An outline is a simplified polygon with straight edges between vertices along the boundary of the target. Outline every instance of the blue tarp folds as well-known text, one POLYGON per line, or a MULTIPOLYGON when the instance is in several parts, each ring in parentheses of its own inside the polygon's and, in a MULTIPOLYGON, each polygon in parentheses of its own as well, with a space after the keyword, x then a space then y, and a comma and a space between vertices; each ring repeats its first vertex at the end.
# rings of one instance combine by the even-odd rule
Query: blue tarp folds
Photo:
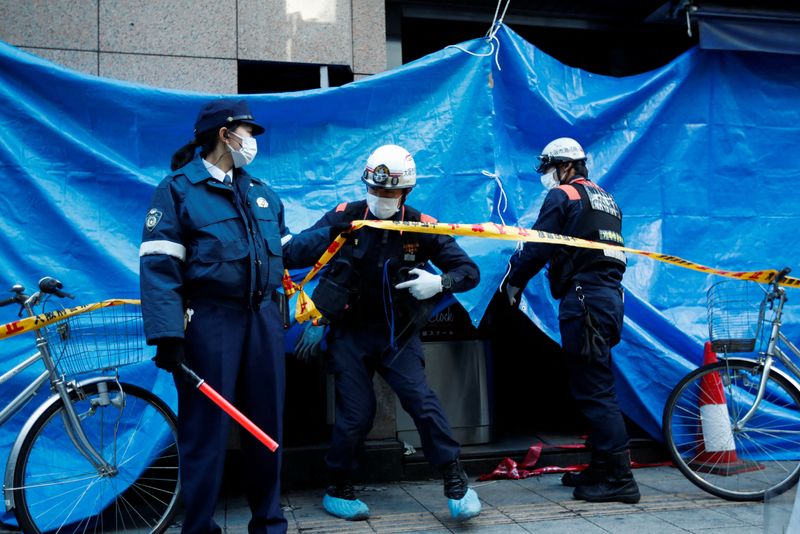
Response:
MULTIPOLYGON (((664 252, 726 270, 799 267, 800 186, 800 63, 782 55, 692 50, 657 71, 624 78, 603 77, 565 66, 502 26, 494 49, 482 38, 449 48, 402 67, 340 88, 247 98, 258 120, 268 125, 251 172, 267 179, 283 199, 290 227, 297 232, 340 202, 364 197, 360 175, 369 151, 384 143, 402 144, 414 154, 420 175, 408 202, 444 222, 499 222, 530 227, 544 195, 534 170, 535 157, 547 142, 558 136, 576 137, 588 151, 591 178, 615 195, 625 215, 624 233, 628 246, 664 252)), ((0 173, 4 178, 0 207, 0 288, 20 281, 30 287, 45 273, 60 277, 81 302, 138 294, 138 245, 152 190, 166 173, 172 152, 190 139, 195 114, 210 95, 156 89, 74 73, 9 46, 0 45, 0 173)), ((632 256, 626 277, 626 327, 614 357, 623 412, 657 438, 665 396, 680 377, 699 362, 705 337, 705 293, 714 277, 632 256)), ((513 244, 485 239, 463 238, 459 242, 479 263, 483 278, 479 288, 457 297, 477 324, 503 276, 513 244)), ((553 305, 542 274, 528 285, 525 307, 532 320, 555 339, 559 339, 553 305)), ((32 339, 27 336, 5 341, 4 368, 20 360, 32 339)), ((148 369, 127 377, 167 394, 172 383, 148 369)), ((798 340, 798 291, 791 290, 785 333, 798 340)), ((18 418, 0 432, 0 445, 7 448, 22 421, 18 418)), ((2 387, 3 402, 8 401, 10 387, 2 387)), ((14 310, 5 310, 5 320, 15 319, 14 310)))

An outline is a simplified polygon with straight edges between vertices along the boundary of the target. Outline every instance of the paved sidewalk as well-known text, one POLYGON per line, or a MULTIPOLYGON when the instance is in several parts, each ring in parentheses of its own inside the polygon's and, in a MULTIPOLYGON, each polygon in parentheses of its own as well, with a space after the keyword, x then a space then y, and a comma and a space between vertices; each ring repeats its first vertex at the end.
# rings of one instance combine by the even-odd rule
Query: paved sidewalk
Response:
MULTIPOLYGON (((483 503, 483 513, 477 518, 460 525, 450 521, 440 481, 407 482, 369 485, 358 489, 360 498, 370 506, 372 515, 368 521, 348 522, 327 515, 321 508, 322 490, 289 492, 283 499, 290 533, 420 533, 437 534, 455 532, 521 534, 530 532, 554 534, 598 534, 602 533, 659 534, 683 533, 726 534, 785 533, 795 495, 795 489, 768 503, 735 503, 716 498, 695 487, 676 468, 660 467, 634 470, 643 498, 636 506, 617 503, 593 504, 571 499, 571 489, 560 485, 560 475, 554 474, 514 481, 472 482, 483 503)), ((219 505, 215 518, 227 534, 246 533, 249 512, 242 496, 224 496, 219 505)), ((180 532, 179 523, 167 531, 173 534, 180 532)), ((19 532, 0 527, 0 533, 19 532)))
MULTIPOLYGON (((572 500, 571 489, 560 485, 560 475, 545 475, 517 481, 497 481, 473 484, 483 503, 483 513, 477 518, 461 525, 450 521, 440 481, 408 482, 373 485, 357 488, 360 498, 370 506, 372 515, 368 521, 348 522, 328 516, 321 508, 322 490, 290 492, 283 497, 290 533, 445 533, 449 532, 508 533, 545 532, 550 534, 569 533, 592 534, 597 533, 668 534, 672 533, 735 534, 752 534, 766 532, 783 532, 794 497, 794 491, 767 505, 760 503, 736 503, 718 499, 696 488, 675 467, 642 468, 634 471, 642 493, 642 500, 636 506, 617 503, 595 504, 572 500)), ((227 533, 245 533, 249 513, 242 497, 228 497, 219 506, 217 520, 227 533)))

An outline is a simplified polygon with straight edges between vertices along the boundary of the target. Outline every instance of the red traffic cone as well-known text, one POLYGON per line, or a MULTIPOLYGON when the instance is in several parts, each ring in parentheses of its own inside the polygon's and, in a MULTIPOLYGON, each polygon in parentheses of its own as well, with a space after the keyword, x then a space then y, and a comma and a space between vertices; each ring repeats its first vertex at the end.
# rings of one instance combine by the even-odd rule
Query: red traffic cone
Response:
MULTIPOLYGON (((695 470, 720 475, 729 475, 741 473, 747 471, 763 469, 760 465, 754 462, 740 460, 736 454, 735 442, 728 413, 724 388, 718 372, 707 374, 701 378, 698 404, 700 409, 701 429, 701 434, 696 455, 690 464, 695 470)), ((705 342, 703 365, 711 364, 718 361, 710 342, 705 342)))

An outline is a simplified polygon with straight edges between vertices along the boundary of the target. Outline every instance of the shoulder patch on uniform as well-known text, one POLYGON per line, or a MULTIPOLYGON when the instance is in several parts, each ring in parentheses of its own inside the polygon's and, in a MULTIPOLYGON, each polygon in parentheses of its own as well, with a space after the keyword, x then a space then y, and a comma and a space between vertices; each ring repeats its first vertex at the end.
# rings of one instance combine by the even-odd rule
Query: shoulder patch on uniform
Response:
POLYGON ((580 200, 580 194, 575 186, 569 185, 561 185, 557 188, 565 192, 570 200, 580 200))
POLYGON ((348 204, 347 202, 343 202, 336 206, 335 211, 338 212, 344 212, 346 209, 348 204))
POLYGON ((154 230, 154 229, 160 221, 163 215, 163 212, 155 208, 151 208, 146 216, 145 222, 145 226, 146 230, 150 232, 154 230))
POLYGON ((434 224, 438 222, 435 218, 429 215, 422 213, 420 215, 420 222, 426 223, 430 223, 434 224))

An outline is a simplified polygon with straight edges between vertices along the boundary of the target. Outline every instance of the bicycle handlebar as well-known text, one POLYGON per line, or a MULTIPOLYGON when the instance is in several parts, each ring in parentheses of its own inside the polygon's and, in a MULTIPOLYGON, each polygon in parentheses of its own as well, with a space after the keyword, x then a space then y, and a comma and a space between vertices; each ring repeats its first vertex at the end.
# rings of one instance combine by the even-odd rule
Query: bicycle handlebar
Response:
POLYGON ((772 282, 774 284, 778 284, 791 272, 791 268, 787 266, 782 269, 782 270, 778 272, 772 282))
POLYGON ((60 299, 66 297, 74 299, 75 297, 69 293, 61 291, 63 284, 58 280, 52 277, 43 277, 39 282, 39 289, 44 293, 57 295, 60 299))
POLYGON ((2 307, 7 306, 16 302, 17 302, 17 297, 13 297, 0 301, 0 307, 2 307))
MULTIPOLYGON (((75 299, 74 295, 60 290, 64 287, 60 281, 52 277, 47 276, 40 279, 38 284, 40 292, 33 295, 34 300, 31 301, 31 305, 38 303, 40 294, 52 294, 60 298, 66 298, 75 299)), ((11 292, 16 294, 14 296, 0 301, 0 308, 15 303, 23 305, 32 297, 24 293, 24 287, 18 284, 11 288, 11 292)))

